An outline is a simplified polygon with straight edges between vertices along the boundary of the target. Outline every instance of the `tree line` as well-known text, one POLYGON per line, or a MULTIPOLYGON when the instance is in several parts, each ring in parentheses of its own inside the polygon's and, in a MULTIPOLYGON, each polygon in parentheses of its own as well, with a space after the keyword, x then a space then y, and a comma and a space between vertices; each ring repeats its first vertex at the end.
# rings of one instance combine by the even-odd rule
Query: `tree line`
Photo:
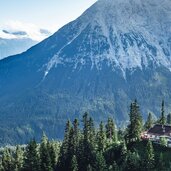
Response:
POLYGON ((152 114, 149 114, 146 122, 144 123, 140 112, 140 108, 136 100, 130 104, 129 123, 126 129, 117 129, 115 122, 113 118, 108 118, 107 123, 100 122, 98 128, 95 127, 93 119, 88 113, 84 114, 81 123, 76 118, 73 122, 67 121, 65 128, 64 138, 62 142, 56 141, 49 141, 46 135, 44 133, 40 143, 37 143, 33 138, 26 146, 17 146, 13 149, 9 148, 5 148, 2 153, 0 159, 0 171, 80 171, 130 171, 167 170, 171 170, 171 160, 168 156, 171 154, 171 150, 164 146, 155 144, 150 141, 141 141, 141 135, 142 131, 149 129, 153 123, 158 123, 163 124, 170 123, 171 115, 165 117, 164 104, 164 100, 162 103, 160 118, 156 121, 153 120, 152 114))

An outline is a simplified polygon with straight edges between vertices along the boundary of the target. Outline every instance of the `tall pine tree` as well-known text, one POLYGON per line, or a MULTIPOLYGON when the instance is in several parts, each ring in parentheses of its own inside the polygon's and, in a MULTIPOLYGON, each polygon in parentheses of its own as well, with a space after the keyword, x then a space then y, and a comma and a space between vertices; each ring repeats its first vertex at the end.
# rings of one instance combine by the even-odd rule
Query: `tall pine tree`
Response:
POLYGON ((73 144, 74 148, 73 146, 74 150, 73 148, 74 152, 74 155, 76 155, 78 149, 79 143, 81 136, 80 138, 81 134, 80 136, 79 124, 78 119, 75 119, 73 123, 73 144))
POLYGON ((79 169, 83 171, 86 171, 89 164, 92 167, 94 167, 96 161, 95 148, 96 147, 95 140, 95 134, 94 123, 92 119, 92 118, 89 117, 88 113, 85 113, 83 116, 83 135, 79 148, 79 158, 78 156, 79 164, 79 169))
POLYGON ((161 109, 161 116, 159 120, 159 122, 160 124, 165 125, 166 123, 165 110, 165 104, 163 99, 161 109))
POLYGON ((67 170, 70 165, 70 154, 69 147, 70 149, 69 145, 70 146, 71 129, 73 129, 71 125, 71 122, 68 120, 65 127, 64 139, 62 143, 62 145, 60 149, 60 153, 57 166, 58 168, 58 170, 67 170))
POLYGON ((104 126, 102 122, 101 122, 99 126, 99 130, 97 134, 97 138, 98 150, 102 152, 103 152, 105 148, 105 142, 106 144, 105 140, 106 142, 106 137, 104 129, 104 126))
POLYGON ((146 163, 145 161, 146 165, 146 169, 148 170, 150 170, 154 169, 155 165, 154 151, 153 146, 151 141, 148 141, 146 149, 146 161, 145 159, 146 163))
POLYGON ((24 153, 21 147, 19 146, 17 146, 16 149, 14 157, 15 162, 14 165, 14 170, 16 171, 20 171, 23 166, 23 161, 24 157, 23 159, 24 155, 23 157, 24 153))
POLYGON ((106 137, 111 141, 117 142, 117 133, 115 124, 113 119, 112 118, 108 118, 108 120, 106 126, 106 137))
POLYGON ((102 152, 100 151, 101 152, 97 152, 96 157, 96 170, 101 171, 107 171, 107 168, 105 159, 102 152))
POLYGON ((49 145, 49 142, 47 137, 44 132, 43 134, 40 146, 40 163, 41 171, 50 171, 54 170, 52 168, 51 160, 49 152, 49 147, 48 149, 49 145))
POLYGON ((147 119, 147 120, 144 126, 145 128, 145 130, 147 130, 151 128, 153 124, 152 114, 150 112, 147 119))
POLYGON ((27 171, 40 171, 40 159, 39 157, 37 144, 35 140, 34 139, 30 141, 26 148, 26 152, 24 162, 24 170, 27 171))
POLYGON ((7 148, 5 148, 3 152, 2 159, 2 165, 3 171, 10 171, 14 170, 13 164, 14 162, 11 152, 11 150, 7 148))
POLYGON ((95 138, 96 136, 94 122, 92 118, 93 117, 90 117, 88 123, 88 128, 89 136, 88 140, 94 148, 95 144, 95 140, 96 142, 95 138))
POLYGON ((71 171, 78 171, 78 166, 77 159, 75 155, 73 155, 71 162, 71 171))
POLYGON ((48 142, 48 149, 51 163, 51 166, 53 170, 56 168, 57 160, 56 152, 55 151, 55 147, 53 142, 49 143, 51 142, 48 142))
POLYGON ((135 141, 140 140, 140 136, 142 131, 142 117, 140 111, 139 106, 136 100, 132 103, 131 102, 130 111, 130 115, 129 113, 130 119, 130 124, 128 125, 127 136, 126 134, 126 139, 128 142, 132 142, 135 141))
POLYGON ((140 160, 139 154, 136 152, 134 152, 128 151, 127 158, 126 170, 129 171, 135 171, 139 170, 140 160))

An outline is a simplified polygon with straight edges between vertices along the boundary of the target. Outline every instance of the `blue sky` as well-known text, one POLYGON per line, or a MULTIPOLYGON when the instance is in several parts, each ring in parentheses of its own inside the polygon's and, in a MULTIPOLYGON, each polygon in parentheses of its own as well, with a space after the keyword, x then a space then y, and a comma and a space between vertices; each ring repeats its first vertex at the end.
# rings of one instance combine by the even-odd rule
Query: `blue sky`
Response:
POLYGON ((46 28, 55 31, 65 24, 72 20, 76 18, 85 10, 95 2, 97 1, 95 0, 0 0, 0 28, 5 27, 12 25, 12 27, 18 27, 24 24, 28 26, 27 23, 32 24, 36 26, 42 28, 46 28))

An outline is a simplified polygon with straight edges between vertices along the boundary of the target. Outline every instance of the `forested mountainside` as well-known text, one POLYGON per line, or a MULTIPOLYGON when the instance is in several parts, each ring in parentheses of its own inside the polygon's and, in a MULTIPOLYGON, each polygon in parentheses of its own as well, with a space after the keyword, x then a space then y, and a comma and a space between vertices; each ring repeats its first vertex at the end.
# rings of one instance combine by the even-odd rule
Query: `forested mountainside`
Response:
MULTIPOLYGON (((149 140, 141 140, 141 133, 151 128, 153 123, 166 124, 166 118, 164 110, 164 102, 162 102, 161 115, 156 121, 150 114, 144 125, 137 100, 131 103, 129 116, 130 120, 129 124, 126 129, 117 129, 114 119, 110 118, 105 123, 101 122, 98 128, 95 128, 93 118, 86 113, 83 116, 80 123, 76 118, 71 124, 71 121, 67 121, 65 131, 64 140, 59 142, 57 141, 49 141, 44 132, 40 143, 38 143, 33 139, 25 146, 8 147, 1 149, 0 162, 0 170, 3 171, 138 171, 136 170, 143 171, 154 170, 158 171, 163 170, 171 170, 171 158, 170 160, 171 148, 167 147, 166 139, 162 138, 160 144, 153 143, 149 140)), ((171 124, 171 115, 168 116, 167 124, 171 124)))

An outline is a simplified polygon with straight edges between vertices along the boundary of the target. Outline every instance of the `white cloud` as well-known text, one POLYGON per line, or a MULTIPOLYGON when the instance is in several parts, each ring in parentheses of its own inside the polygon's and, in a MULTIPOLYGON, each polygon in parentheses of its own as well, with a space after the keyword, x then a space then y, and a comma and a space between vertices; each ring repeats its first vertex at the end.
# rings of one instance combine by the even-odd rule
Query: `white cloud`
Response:
POLYGON ((37 41, 40 41, 44 39, 50 35, 42 34, 40 31, 41 28, 40 28, 37 26, 31 23, 25 23, 18 21, 10 21, 0 26, 0 37, 5 38, 17 38, 19 37, 17 36, 3 33, 2 29, 3 30, 6 30, 10 32, 23 31, 27 33, 27 36, 21 36, 18 38, 21 38, 25 37, 30 38, 37 41))
POLYGON ((17 38, 17 36, 9 34, 4 33, 1 29, 0 32, 0 38, 9 39, 13 39, 17 38))

